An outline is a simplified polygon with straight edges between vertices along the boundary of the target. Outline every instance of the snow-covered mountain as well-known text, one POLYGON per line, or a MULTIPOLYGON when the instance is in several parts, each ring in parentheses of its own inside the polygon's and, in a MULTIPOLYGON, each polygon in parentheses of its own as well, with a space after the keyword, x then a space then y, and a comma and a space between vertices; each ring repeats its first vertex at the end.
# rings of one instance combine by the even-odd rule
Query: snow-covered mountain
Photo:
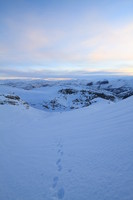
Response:
MULTIPOLYGON (((133 200, 133 104, 132 87, 132 81, 117 81, 102 83, 93 82, 93 84, 87 81, 47 82, 48 86, 43 86, 37 81, 25 83, 11 81, 1 82, 0 91, 1 91, 0 102, 0 200, 89 200, 133 200), (47 102, 55 98, 62 105, 66 103, 66 107, 78 106, 72 102, 76 98, 84 100, 82 105, 80 101, 78 108, 84 106, 85 99, 88 99, 93 98, 89 101, 96 101, 99 97, 101 100, 86 107, 68 112, 46 112, 47 108, 43 109, 42 103, 47 102), (32 106, 41 108, 42 110, 33 108, 25 103, 26 101, 32 106), (102 97, 97 96, 96 92, 102 94, 102 97), (118 103, 108 103, 109 101, 118 103), (96 95, 95 99, 92 95, 96 95), (131 97, 125 98, 129 95, 131 97)), ((59 106, 54 110, 61 110, 59 106)))
MULTIPOLYGON (((110 79, 108 80, 102 79, 100 80, 78 80, 56 81, 35 80, 29 81, 12 80, 4 81, 0 81, 0 94, 3 99, 2 95, 15 95, 19 96, 22 100, 31 106, 35 108, 41 109, 47 111, 66 111, 74 109, 82 108, 83 107, 87 107, 95 103, 110 103, 119 101, 129 97, 133 95, 133 79, 110 79)), ((0 101, 2 104, 2 99, 0 101)))

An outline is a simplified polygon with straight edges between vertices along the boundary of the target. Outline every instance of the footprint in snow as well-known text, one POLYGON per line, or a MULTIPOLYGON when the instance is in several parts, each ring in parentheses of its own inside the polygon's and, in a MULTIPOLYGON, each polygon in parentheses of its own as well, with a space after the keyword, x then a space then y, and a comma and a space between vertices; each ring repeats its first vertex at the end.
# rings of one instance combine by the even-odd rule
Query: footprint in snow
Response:
POLYGON ((60 162, 61 164, 61 159, 59 158, 56 162, 56 163, 58 166, 60 162))
POLYGON ((59 199, 63 199, 65 194, 65 191, 63 187, 59 189, 57 193, 58 200, 59 199))
MULTIPOLYGON (((51 187, 53 195, 52 198, 54 200, 56 199, 57 200, 63 199, 65 194, 65 191, 63 187, 61 187, 61 188, 57 190, 57 188, 56 188, 59 181, 59 177, 57 176, 56 175, 53 179, 52 188, 51 187)), ((64 154, 62 149, 63 147, 63 146, 60 142, 57 144, 58 150, 57 148, 57 153, 59 157, 56 162, 57 170, 59 172, 63 171, 62 170, 62 162, 61 158, 63 155, 64 154)))
POLYGON ((55 188, 57 185, 59 179, 58 176, 55 176, 53 179, 53 183, 52 187, 55 188))
POLYGON ((59 144, 58 142, 57 147, 62 148, 63 146, 60 142, 59 144))
POLYGON ((58 165, 58 170, 59 172, 62 171, 62 166, 60 165, 58 165))
POLYGON ((61 149, 59 149, 58 152, 59 154, 61 151, 61 149))

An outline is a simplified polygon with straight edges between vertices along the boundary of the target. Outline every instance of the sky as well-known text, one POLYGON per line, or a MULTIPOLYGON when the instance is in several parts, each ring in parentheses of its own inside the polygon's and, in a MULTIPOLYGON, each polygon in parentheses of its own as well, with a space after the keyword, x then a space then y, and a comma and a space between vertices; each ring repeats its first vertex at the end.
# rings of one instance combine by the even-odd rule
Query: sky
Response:
POLYGON ((133 0, 53 0, 0 0, 0 77, 51 77, 62 77, 83 75, 104 75, 133 75, 133 0))

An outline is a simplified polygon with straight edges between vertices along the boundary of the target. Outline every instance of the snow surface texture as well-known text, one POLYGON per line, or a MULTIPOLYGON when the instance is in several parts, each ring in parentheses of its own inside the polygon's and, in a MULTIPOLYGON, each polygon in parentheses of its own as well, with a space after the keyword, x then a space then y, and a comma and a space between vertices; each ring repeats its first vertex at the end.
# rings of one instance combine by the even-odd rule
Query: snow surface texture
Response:
POLYGON ((109 104, 101 103, 92 104, 91 106, 69 112, 47 112, 27 106, 23 98, 26 91, 29 92, 37 89, 27 90, 9 86, 1 85, 1 102, 5 102, 0 104, 0 200, 86 200, 133 200, 133 109, 133 96, 130 97, 116 103, 109 104), (23 100, 19 99, 16 95, 19 95, 23 100), (17 103, 10 103, 6 101, 12 101, 17 103))

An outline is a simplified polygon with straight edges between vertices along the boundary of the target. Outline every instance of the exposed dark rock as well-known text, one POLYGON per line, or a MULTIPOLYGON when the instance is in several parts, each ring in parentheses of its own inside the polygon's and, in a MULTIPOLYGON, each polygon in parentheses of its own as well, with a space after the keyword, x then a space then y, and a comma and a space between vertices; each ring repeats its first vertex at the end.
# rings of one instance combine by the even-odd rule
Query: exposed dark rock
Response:
POLYGON ((4 96, 9 99, 16 100, 18 100, 19 102, 20 98, 19 96, 8 95, 4 96))
POLYGON ((121 99, 125 99, 133 95, 133 90, 130 88, 124 87, 120 87, 118 88, 107 88, 106 90, 111 92, 116 96, 121 99))
POLYGON ((81 90, 79 91, 83 94, 85 94, 89 91, 85 90, 81 90))
POLYGON ((27 108, 25 109, 29 109, 29 104, 27 102, 23 102, 23 105, 27 108))
POLYGON ((125 99, 131 96, 133 96, 133 92, 127 92, 127 93, 122 95, 122 99, 125 99))
POLYGON ((0 101, 0 105, 4 105, 4 101, 0 101))
POLYGON ((29 85, 25 87, 22 88, 25 90, 31 90, 37 87, 33 85, 29 85))
POLYGON ((87 102, 89 103, 85 103, 83 107, 87 107, 91 105, 91 102, 87 102))
POLYGON ((50 108, 46 105, 43 105, 44 108, 48 109, 50 108))
POLYGON ((115 99, 115 97, 111 95, 109 95, 102 93, 95 92, 94 94, 98 97, 108 100, 114 101, 115 99))
POLYGON ((18 105, 18 102, 13 101, 9 100, 5 101, 7 104, 14 105, 18 105))
POLYGON ((58 102, 56 98, 44 104, 43 107, 47 109, 53 109, 51 110, 62 109, 60 110, 66 109, 66 107, 58 102))
POLYGON ((92 86, 93 84, 93 82, 89 82, 88 84, 87 82, 87 86, 92 86))
POLYGON ((4 104, 12 105, 16 106, 14 105, 21 105, 19 104, 26 106, 24 107, 29 108, 29 104, 26 102, 21 100, 19 96, 15 95, 11 95, 10 94, 6 95, 1 95, 0 96, 2 96, 2 99, 0 101, 0 105, 6 105, 4 104))
POLYGON ((59 90, 59 93, 66 94, 70 94, 68 95, 72 94, 76 94, 78 91, 73 89, 67 88, 69 89, 63 89, 59 90))
POLYGON ((104 80, 102 81, 98 81, 97 84, 100 85, 109 84, 109 81, 108 80, 104 80))
POLYGON ((44 85, 41 85, 41 87, 48 87, 50 85, 46 84, 42 84, 44 85))
POLYGON ((71 102, 75 103, 76 102, 77 103, 81 101, 78 99, 76 99, 71 102))
POLYGON ((70 109, 74 109, 73 105, 72 107, 71 105, 70 109))

